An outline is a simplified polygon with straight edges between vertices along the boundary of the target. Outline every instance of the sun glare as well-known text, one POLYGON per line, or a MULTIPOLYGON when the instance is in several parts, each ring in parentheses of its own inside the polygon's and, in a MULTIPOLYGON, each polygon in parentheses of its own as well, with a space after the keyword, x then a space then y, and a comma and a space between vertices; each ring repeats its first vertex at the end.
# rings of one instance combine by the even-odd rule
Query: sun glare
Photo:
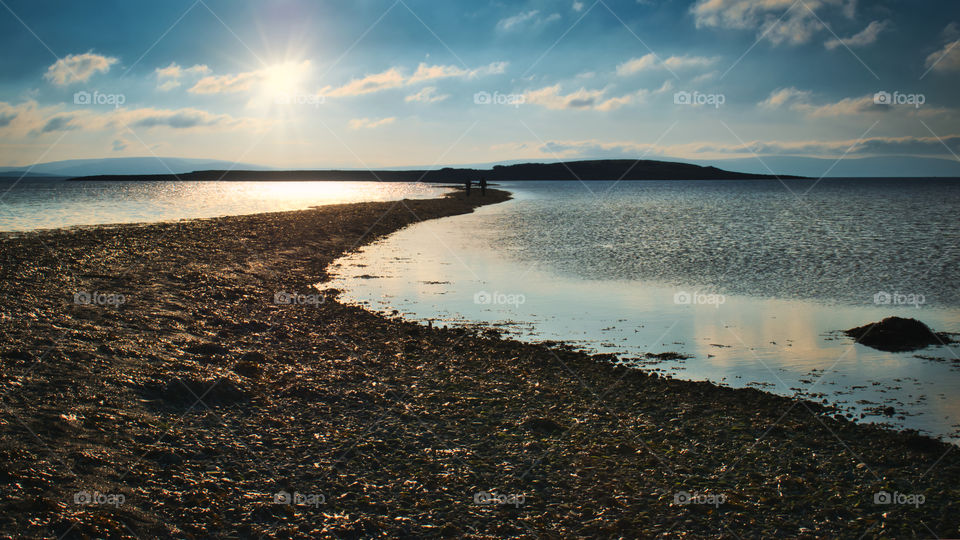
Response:
POLYGON ((299 62, 288 61, 280 64, 276 64, 265 69, 264 86, 264 93, 270 96, 278 96, 291 95, 303 91, 303 86, 306 75, 306 71, 309 66, 309 61, 299 62))

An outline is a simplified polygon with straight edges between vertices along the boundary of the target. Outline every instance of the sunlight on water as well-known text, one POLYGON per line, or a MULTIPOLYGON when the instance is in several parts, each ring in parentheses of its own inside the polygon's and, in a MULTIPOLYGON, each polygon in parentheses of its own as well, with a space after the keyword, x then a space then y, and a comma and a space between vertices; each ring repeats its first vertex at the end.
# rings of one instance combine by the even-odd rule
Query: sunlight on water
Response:
POLYGON ((447 190, 433 185, 417 183, 283 181, 282 182, 76 182, 30 180, 16 184, 0 182, 0 231, 20 231, 85 225, 148 222, 303 209, 318 205, 370 201, 383 201, 407 198, 432 198, 447 190))

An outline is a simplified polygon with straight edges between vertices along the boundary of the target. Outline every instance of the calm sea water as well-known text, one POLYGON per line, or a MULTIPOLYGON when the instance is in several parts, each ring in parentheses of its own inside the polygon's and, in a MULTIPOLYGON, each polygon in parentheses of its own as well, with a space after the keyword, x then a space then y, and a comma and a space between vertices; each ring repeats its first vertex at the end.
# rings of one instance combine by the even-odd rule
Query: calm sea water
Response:
POLYGON ((73 182, 29 179, 20 182, 0 181, 0 231, 17 231, 85 225, 162 221, 302 209, 317 205, 369 201, 397 200, 403 198, 432 198, 446 190, 432 185, 417 183, 343 182, 73 182))
POLYGON ((523 340, 563 340, 594 351, 615 353, 641 367, 688 379, 707 380, 738 387, 755 386, 786 395, 798 394, 837 405, 861 420, 917 429, 956 440, 960 421, 960 346, 936 347, 913 353, 885 353, 857 345, 837 331, 895 315, 918 318, 938 330, 960 333, 960 219, 960 182, 933 180, 857 180, 808 181, 564 182, 506 183, 516 199, 469 215, 417 224, 340 260, 333 286, 345 290, 345 298, 387 313, 395 309, 412 319, 455 325, 493 324, 523 340), (643 354, 675 352, 690 356, 687 360, 659 361, 643 354))

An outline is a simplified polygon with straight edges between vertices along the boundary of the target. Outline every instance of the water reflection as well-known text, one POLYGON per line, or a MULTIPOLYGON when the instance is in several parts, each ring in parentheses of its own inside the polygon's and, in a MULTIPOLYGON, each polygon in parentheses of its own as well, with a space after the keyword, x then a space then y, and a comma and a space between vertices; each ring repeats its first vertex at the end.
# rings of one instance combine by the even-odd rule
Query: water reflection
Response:
POLYGON ((318 205, 370 201, 385 201, 406 198, 432 198, 447 190, 433 185, 418 183, 344 182, 289 181, 275 182, 80 182, 26 180, 14 185, 9 182, 0 184, 0 231, 16 231, 84 225, 145 222, 200 218, 302 209, 318 205))

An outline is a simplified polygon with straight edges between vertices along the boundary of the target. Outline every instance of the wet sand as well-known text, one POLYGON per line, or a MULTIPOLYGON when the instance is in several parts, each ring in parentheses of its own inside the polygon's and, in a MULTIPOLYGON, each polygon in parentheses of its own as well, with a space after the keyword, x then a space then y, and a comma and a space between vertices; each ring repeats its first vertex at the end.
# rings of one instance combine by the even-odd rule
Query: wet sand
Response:
MULTIPOLYGON (((309 210, 135 226, 101 227, 11 235, 0 238, 0 404, 0 534, 22 537, 377 537, 754 537, 765 535, 800 537, 947 537, 960 535, 960 458, 955 447, 922 436, 857 425, 812 402, 659 377, 610 364, 610 358, 501 339, 495 333, 427 328, 336 302, 336 291, 310 288, 325 278, 327 265, 347 251, 417 221, 468 212, 482 200, 475 196, 327 206, 309 210)), ((504 201, 506 193, 491 191, 484 203, 504 201)))

